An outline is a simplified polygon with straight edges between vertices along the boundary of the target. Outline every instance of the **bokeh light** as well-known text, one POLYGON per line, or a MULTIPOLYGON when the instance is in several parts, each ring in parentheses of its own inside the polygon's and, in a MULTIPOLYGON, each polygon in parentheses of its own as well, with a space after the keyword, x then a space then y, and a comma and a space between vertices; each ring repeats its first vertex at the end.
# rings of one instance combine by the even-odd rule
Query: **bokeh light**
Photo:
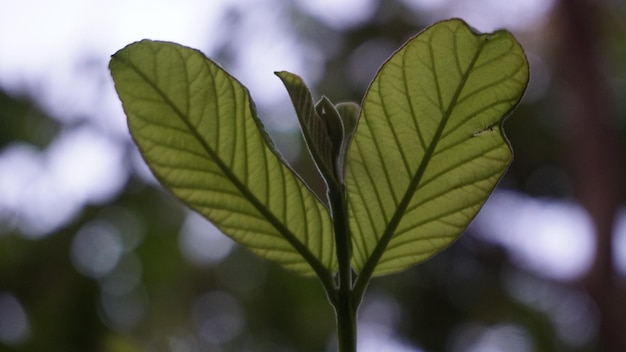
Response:
POLYGON ((218 263, 228 256, 234 244, 234 242, 227 237, 207 220, 198 214, 190 212, 187 216, 179 234, 179 245, 182 252, 186 259, 192 263, 201 266, 218 263))
POLYGON ((197 299, 193 306, 192 317, 192 322, 198 336, 202 340, 210 345, 221 345, 231 341, 241 334, 245 324, 245 318, 239 302, 235 298, 228 294, 223 292, 210 292, 197 299))
POLYGON ((8 292, 4 292, 0 291, 0 343, 11 345, 16 345, 21 343, 30 337, 30 327, 27 315, 22 305, 14 295, 8 292))
POLYGON ((535 199, 516 193, 502 191, 494 193, 472 226, 476 231, 490 240, 501 244, 510 250, 514 260, 520 265, 540 275, 562 280, 571 280, 579 278, 589 269, 594 253, 593 227, 589 217, 581 207, 574 203, 555 200, 535 199))
POLYGON ((452 343, 451 351, 478 352, 528 352, 535 351, 533 344, 528 338, 528 332, 522 327, 515 324, 504 323, 491 326, 484 326, 473 324, 463 327, 457 333, 452 343))
POLYGON ((93 223, 85 226, 77 233, 72 243, 72 256, 75 267, 83 274, 94 278, 102 278, 111 272, 117 265, 121 257, 123 250, 122 240, 118 232, 111 225, 104 223, 93 223))

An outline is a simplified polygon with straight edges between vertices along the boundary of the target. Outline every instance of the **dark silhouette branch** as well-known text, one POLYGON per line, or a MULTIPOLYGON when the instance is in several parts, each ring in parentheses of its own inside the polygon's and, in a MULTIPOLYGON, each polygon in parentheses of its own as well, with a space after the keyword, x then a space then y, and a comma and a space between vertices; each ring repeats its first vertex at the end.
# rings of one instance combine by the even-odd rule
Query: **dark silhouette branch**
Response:
POLYGON ((562 26, 562 38, 559 62, 563 63, 564 87, 568 117, 567 123, 570 148, 570 163, 574 184, 574 190, 578 199, 588 212, 593 222, 596 238, 596 252, 592 266, 583 283, 596 303, 601 316, 601 322, 599 340, 601 350, 611 352, 626 351, 626 336, 623 332, 626 321, 626 292, 619 288, 612 253, 612 241, 615 218, 621 194, 620 165, 611 90, 607 82, 600 58, 600 36, 596 35, 595 11, 602 2, 583 0, 562 0, 558 9, 562 26))

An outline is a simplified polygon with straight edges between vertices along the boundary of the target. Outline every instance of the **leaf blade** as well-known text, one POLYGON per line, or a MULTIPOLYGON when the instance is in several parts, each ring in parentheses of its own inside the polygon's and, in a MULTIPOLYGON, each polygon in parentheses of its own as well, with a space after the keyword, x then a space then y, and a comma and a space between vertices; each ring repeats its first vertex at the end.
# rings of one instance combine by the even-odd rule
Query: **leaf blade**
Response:
POLYGON ((305 185, 282 160, 265 131, 246 88, 198 51, 167 42, 142 41, 128 46, 112 56, 110 68, 129 123, 130 131, 142 154, 155 175, 174 195, 215 224, 221 231, 259 255, 301 274, 327 276, 336 266, 331 223, 325 208, 305 185))
POLYGON ((433 25, 408 42, 385 63, 368 89, 361 112, 360 122, 348 155, 347 185, 353 238, 353 266, 367 277, 395 272, 425 260, 448 245, 459 236, 476 214, 505 171, 511 159, 511 150, 501 129, 504 118, 519 102, 528 80, 528 67, 521 47, 509 33, 502 31, 484 35, 473 33, 463 21, 454 19, 433 25))
POLYGON ((325 183, 335 182, 335 174, 333 148, 333 143, 326 122, 322 116, 317 112, 310 90, 303 81, 301 77, 286 71, 274 72, 281 80, 285 86, 290 96, 300 124, 301 130, 309 152, 325 183))

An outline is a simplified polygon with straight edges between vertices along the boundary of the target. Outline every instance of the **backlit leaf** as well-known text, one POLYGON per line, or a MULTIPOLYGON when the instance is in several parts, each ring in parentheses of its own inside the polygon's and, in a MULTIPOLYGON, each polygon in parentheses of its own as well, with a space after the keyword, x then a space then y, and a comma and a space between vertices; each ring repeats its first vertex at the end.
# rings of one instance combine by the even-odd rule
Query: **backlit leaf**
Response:
POLYGON ((523 50, 510 33, 501 30, 491 34, 477 34, 462 21, 455 19, 435 24, 411 39, 382 66, 364 97, 358 128, 348 154, 346 177, 353 247, 353 265, 366 281, 371 276, 395 272, 425 260, 446 247, 460 235, 475 216, 505 171, 511 160, 512 152, 502 130, 502 121, 519 102, 528 81, 528 66, 523 50))
POLYGON ((167 42, 142 41, 128 46, 113 56, 110 66, 117 90, 128 118, 130 131, 148 165, 163 185, 172 191, 174 195, 215 224, 221 231, 261 256, 274 261, 287 268, 309 276, 316 272, 322 279, 335 269, 336 262, 331 222, 326 208, 284 162, 276 152, 258 117, 247 89, 222 69, 198 51, 167 42))
POLYGON ((348 149, 354 135, 358 122, 360 108, 358 104, 350 102, 336 104, 335 108, 341 117, 344 131, 343 139, 341 145, 337 161, 338 175, 341 181, 344 181, 345 165, 345 160, 348 149))
POLYGON ((333 142, 326 122, 316 109, 310 90, 299 76, 285 71, 275 73, 283 82, 289 94, 294 106, 307 147, 315 164, 318 168, 325 182, 334 182, 335 178, 335 173, 333 149, 333 142))

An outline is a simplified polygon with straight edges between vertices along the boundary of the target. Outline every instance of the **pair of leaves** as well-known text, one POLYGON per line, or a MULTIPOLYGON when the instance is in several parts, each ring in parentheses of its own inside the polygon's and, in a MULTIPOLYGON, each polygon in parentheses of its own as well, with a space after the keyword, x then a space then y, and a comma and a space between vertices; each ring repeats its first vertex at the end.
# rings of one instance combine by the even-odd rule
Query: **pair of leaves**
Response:
MULTIPOLYGON (((504 172, 511 159, 511 151, 501 128, 503 120, 518 103, 528 81, 528 66, 522 49, 510 33, 501 30, 491 34, 476 34, 463 21, 456 19, 435 24, 411 39, 383 65, 366 93, 352 145, 338 153, 329 131, 324 129, 314 112, 311 94, 298 77, 284 72, 278 74, 288 88, 297 111, 310 113, 302 121, 313 123, 303 127, 305 133, 321 132, 306 142, 320 153, 316 161, 321 169, 336 162, 340 171, 346 158, 345 175, 336 178, 346 187, 353 252, 352 265, 367 280, 372 276, 398 271, 424 260, 444 248, 459 236, 476 214, 504 172)), ((112 57, 110 68, 129 123, 131 133, 146 161, 158 179, 187 205, 210 220, 227 235, 259 255, 302 274, 329 278, 337 268, 332 222, 326 207, 284 162, 263 128, 247 89, 199 51, 166 42, 141 41, 127 46, 112 57)))

